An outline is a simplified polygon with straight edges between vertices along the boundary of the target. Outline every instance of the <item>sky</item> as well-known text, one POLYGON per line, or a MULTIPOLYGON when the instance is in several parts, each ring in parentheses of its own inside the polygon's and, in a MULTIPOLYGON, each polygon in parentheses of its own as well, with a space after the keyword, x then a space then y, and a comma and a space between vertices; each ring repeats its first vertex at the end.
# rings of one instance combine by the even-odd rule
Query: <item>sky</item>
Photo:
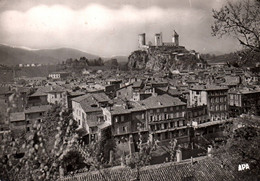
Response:
POLYGON ((162 32, 163 42, 170 42, 173 30, 179 34, 180 45, 184 46, 189 50, 195 50, 201 53, 226 53, 238 50, 239 46, 236 40, 228 37, 225 37, 220 39, 211 35, 211 25, 213 22, 212 13, 212 9, 219 9, 227 0, 123 0, 0 0, 0 43, 15 46, 27 47, 33 49, 44 49, 66 47, 78 49, 83 51, 101 56, 129 55, 133 51, 138 49, 138 34, 142 33, 146 33, 147 42, 154 42, 154 34, 162 32))

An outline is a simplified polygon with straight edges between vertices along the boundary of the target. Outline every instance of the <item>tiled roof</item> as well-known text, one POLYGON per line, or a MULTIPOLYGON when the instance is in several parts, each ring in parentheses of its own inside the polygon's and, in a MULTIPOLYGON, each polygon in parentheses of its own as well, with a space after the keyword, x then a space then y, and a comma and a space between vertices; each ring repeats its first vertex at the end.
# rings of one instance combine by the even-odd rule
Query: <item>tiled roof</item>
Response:
POLYGON ((65 88, 55 85, 57 86, 44 86, 38 87, 38 88, 35 93, 34 92, 31 96, 30 94, 30 97, 42 96, 46 96, 48 92, 61 92, 65 91, 65 88))
POLYGON ((133 83, 133 88, 137 88, 141 87, 142 83, 142 81, 137 81, 133 83))
POLYGON ((246 94, 259 93, 260 92, 260 88, 251 89, 249 88, 241 88, 239 89, 235 89, 228 91, 231 93, 242 94, 246 94))
POLYGON ((11 92, 9 87, 0 87, 0 95, 3 95, 9 93, 13 93, 11 92))
POLYGON ((164 94, 163 95, 157 96, 156 97, 152 96, 140 102, 141 105, 145 106, 145 108, 149 109, 165 107, 173 106, 186 105, 186 103, 182 102, 179 98, 170 96, 171 95, 164 94))
MULTIPOLYGON (((178 163, 167 163, 149 166, 141 168, 140 173, 140 181, 170 181, 174 180, 179 181, 189 180, 196 181, 224 181, 239 180, 239 178, 232 172, 230 168, 225 167, 237 167, 237 165, 228 164, 228 166, 222 166, 219 160, 213 158, 207 157, 200 158, 195 158, 192 165, 190 159, 186 161, 178 163)), ((105 169, 103 172, 101 169, 102 175, 98 171, 92 172, 83 173, 68 177, 65 177, 59 180, 62 181, 72 181, 76 180, 81 181, 92 181, 105 180, 104 177, 108 180, 115 181, 130 180, 132 177, 131 170, 128 168, 120 168, 115 168, 105 169)))
POLYGON ((189 89, 194 90, 203 90, 207 91, 216 90, 226 90, 229 88, 225 86, 210 85, 196 85, 191 88, 189 89))
POLYGON ((82 108, 85 112, 90 112, 101 111, 101 109, 98 104, 104 102, 112 103, 111 99, 104 93, 95 93, 91 94, 92 93, 85 95, 74 98, 72 100, 76 102, 80 103, 80 104, 82 108), (92 106, 95 105, 97 106, 92 106))
POLYGON ((25 113, 23 112, 14 112, 16 113, 11 113, 10 116, 10 121, 13 122, 17 121, 21 121, 25 120, 25 113))
POLYGON ((42 105, 40 106, 33 106, 26 109, 25 110, 24 112, 27 113, 32 113, 41 112, 45 112, 49 110, 50 108, 51 110, 51 105, 42 105))
POLYGON ((124 108, 126 107, 122 104, 120 105, 116 105, 111 108, 111 114, 114 115, 123 114, 127 114, 133 112, 146 110, 145 106, 143 106, 140 104, 136 102, 129 102, 130 105, 129 108, 124 108))

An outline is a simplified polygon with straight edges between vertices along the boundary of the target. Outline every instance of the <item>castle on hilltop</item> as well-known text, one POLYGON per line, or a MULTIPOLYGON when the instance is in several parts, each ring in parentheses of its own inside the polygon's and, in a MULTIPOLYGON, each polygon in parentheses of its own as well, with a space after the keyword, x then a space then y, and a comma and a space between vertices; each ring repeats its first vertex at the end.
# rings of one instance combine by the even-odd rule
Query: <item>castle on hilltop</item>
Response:
POLYGON ((179 36, 175 30, 173 30, 172 38, 172 42, 163 42, 162 37, 162 33, 156 33, 154 37, 154 45, 147 45, 146 42, 146 34, 144 33, 138 35, 138 39, 139 49, 144 50, 148 49, 148 48, 153 46, 158 47, 162 46, 167 47, 180 47, 179 44, 179 36))

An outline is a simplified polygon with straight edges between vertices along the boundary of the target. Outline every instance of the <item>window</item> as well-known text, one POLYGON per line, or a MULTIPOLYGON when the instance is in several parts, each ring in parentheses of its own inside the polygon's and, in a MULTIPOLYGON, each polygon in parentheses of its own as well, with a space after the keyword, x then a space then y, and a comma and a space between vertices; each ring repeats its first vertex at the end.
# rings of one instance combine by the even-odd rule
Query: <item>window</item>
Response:
POLYGON ((27 127, 27 131, 30 131, 30 127, 27 127))
POLYGON ((157 109, 157 113, 161 112, 160 111, 160 109, 157 109))
POLYGON ((115 118, 115 122, 118 123, 119 121, 119 119, 117 115, 115 118))
POLYGON ((167 108, 164 108, 164 112, 167 112, 167 108))
POLYGON ((145 120, 145 114, 143 112, 141 116, 143 120, 144 118, 145 120))
POLYGON ((124 120, 124 116, 122 114, 121 119, 122 123, 124 120))
POLYGON ((173 107, 170 107, 170 111, 173 111, 173 107))
POLYGON ((125 126, 122 127, 123 132, 127 132, 127 127, 125 126))

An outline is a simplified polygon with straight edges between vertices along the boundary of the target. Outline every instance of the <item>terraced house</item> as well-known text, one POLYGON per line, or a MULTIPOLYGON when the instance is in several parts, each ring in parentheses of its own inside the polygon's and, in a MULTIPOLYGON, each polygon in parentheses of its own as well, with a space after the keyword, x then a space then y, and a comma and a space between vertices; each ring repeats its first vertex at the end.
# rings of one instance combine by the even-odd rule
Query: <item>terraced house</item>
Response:
POLYGON ((206 111, 208 115, 206 116, 206 114, 202 120, 203 121, 195 122, 194 121, 193 127, 195 132, 194 134, 199 140, 201 137, 217 139, 215 138, 220 137, 221 137, 223 133, 223 127, 221 127, 222 124, 228 121, 229 116, 228 97, 228 88, 224 86, 206 85, 198 85, 191 88, 190 89, 190 93, 189 106, 194 107, 191 109, 193 109, 201 107, 206 106, 206 111), (206 117, 208 118, 209 119, 205 120, 206 117))
POLYGON ((89 93, 89 94, 77 97, 72 99, 73 118, 78 122, 79 128, 80 128, 87 133, 84 135, 87 142, 95 141, 97 139, 98 131, 98 125, 100 125, 104 122, 103 119, 102 108, 106 107, 111 105, 112 103, 111 99, 104 93, 92 93, 94 94, 89 93))
POLYGON ((223 86, 207 85, 197 85, 190 88, 190 93, 189 102, 191 106, 199 106, 206 105, 207 107, 207 111, 209 116, 209 120, 212 121, 223 120, 228 118, 229 117, 228 110, 228 87, 223 86))
POLYGON ((162 142, 168 141, 174 138, 178 139, 179 142, 185 142, 189 141, 189 131, 187 125, 187 120, 185 119, 186 109, 186 103, 182 102, 179 98, 170 96, 170 95, 165 94, 160 96, 150 97, 140 102, 146 109, 146 118, 148 125, 151 142, 156 140, 162 142))
POLYGON ((228 94, 229 95, 228 104, 229 102, 230 112, 230 116, 232 117, 236 117, 241 115, 242 114, 252 113, 259 116, 260 114, 260 89, 256 87, 252 88, 244 88, 234 89, 230 90, 228 94))
MULTIPOLYGON (((158 96, 152 96, 146 99, 141 101, 137 101, 129 102, 123 106, 115 105, 110 108, 103 109, 104 119, 111 124, 112 135, 118 138, 118 144, 123 144, 120 142, 125 142, 129 141, 130 136, 133 137, 134 144, 138 142, 139 137, 137 133, 141 131, 143 142, 150 140, 151 142, 155 141, 163 143, 168 143, 171 139, 176 138, 180 142, 189 142, 189 129, 187 125, 187 121, 185 120, 186 108, 186 103, 183 102, 178 98, 165 94, 158 96)), ((128 147, 126 145, 122 146, 120 147, 128 147)))

